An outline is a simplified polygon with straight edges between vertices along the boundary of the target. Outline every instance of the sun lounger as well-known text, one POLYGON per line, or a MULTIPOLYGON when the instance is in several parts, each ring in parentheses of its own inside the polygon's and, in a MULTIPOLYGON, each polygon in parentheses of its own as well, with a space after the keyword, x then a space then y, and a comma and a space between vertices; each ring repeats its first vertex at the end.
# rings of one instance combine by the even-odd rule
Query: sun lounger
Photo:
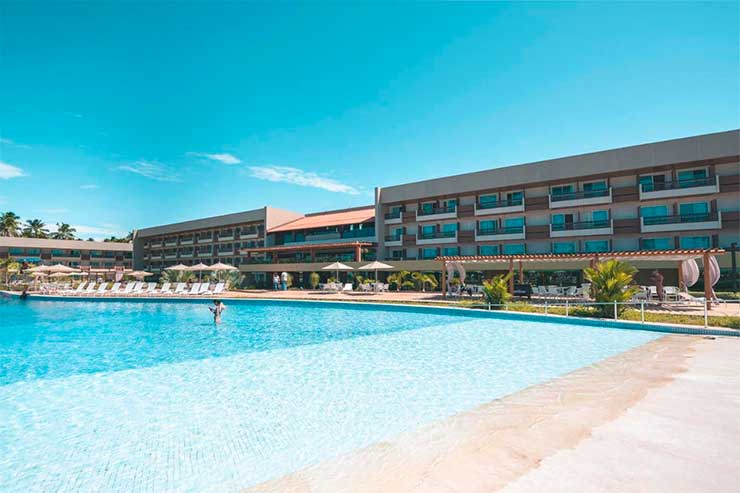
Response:
POLYGON ((199 292, 201 285, 201 283, 193 283, 189 292, 187 293, 190 295, 197 295, 199 292))
POLYGON ((172 293, 171 288, 170 290, 171 283, 165 281, 157 294, 164 295, 171 295, 172 293))
POLYGON ((120 290, 121 283, 119 282, 115 282, 109 291, 107 291, 107 294, 119 294, 120 290))
POLYGON ((201 295, 202 294, 206 294, 210 293, 209 287, 209 283, 202 283, 199 290, 197 294, 201 295))
POLYGON ((352 283, 347 283, 343 285, 342 292, 352 292, 353 290, 353 288, 352 283))
POLYGON ((146 284, 146 289, 144 289, 143 293, 150 295, 155 293, 157 283, 155 282, 150 282, 146 284))
POLYGON ((135 282, 128 282, 123 290, 120 294, 122 294, 127 295, 131 293, 135 285, 135 282))
POLYGON ((187 287, 186 283, 182 282, 178 283, 177 284, 174 293, 175 294, 186 294, 187 292, 187 287))
POLYGON ((96 283, 91 281, 86 290, 83 291, 84 294, 90 294, 94 293, 96 285, 96 283))
POLYGON ((217 283, 214 289, 212 294, 221 294, 224 292, 225 288, 225 283, 221 282, 219 283, 217 283))
POLYGON ((87 281, 83 281, 78 285, 76 289, 67 291, 68 294, 77 294, 81 293, 84 289, 87 283, 87 281))
POLYGON ((136 295, 142 294, 142 288, 144 284, 143 282, 139 281, 137 281, 134 286, 133 291, 132 289, 131 294, 136 295))
POLYGON ((107 282, 102 282, 99 287, 95 293, 97 295, 101 295, 105 293, 106 291, 107 286, 107 282))

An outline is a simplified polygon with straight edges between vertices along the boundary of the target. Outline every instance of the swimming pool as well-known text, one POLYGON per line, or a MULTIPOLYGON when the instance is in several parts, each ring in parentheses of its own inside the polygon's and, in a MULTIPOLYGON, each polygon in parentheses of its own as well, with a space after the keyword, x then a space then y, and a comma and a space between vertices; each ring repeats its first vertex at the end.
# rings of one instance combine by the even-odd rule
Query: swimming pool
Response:
POLYGON ((222 325, 214 326, 206 302, 22 301, 0 297, 0 482, 3 491, 233 491, 294 471, 542 382, 660 337, 659 333, 616 329, 462 311, 396 306, 263 301, 229 302, 222 325))

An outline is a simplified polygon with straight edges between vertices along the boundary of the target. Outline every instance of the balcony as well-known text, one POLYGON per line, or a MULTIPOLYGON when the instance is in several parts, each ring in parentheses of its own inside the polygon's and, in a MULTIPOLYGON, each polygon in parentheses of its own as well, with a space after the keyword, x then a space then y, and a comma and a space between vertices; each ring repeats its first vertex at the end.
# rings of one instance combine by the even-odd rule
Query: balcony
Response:
POLYGON ((476 202, 474 213, 477 216, 484 215, 503 214, 519 212, 524 212, 525 208, 524 199, 509 200, 505 200, 494 202, 490 202, 484 203, 476 202))
POLYGON ((202 257, 211 257, 212 255, 212 251, 208 250, 210 251, 201 251, 197 252, 197 256, 202 257))
POLYGON ((179 242, 180 245, 192 245, 194 241, 192 237, 188 238, 181 238, 179 242))
POLYGON ((590 221, 558 224, 550 224, 550 238, 608 235, 613 235, 613 222, 610 218, 609 220, 590 221))
POLYGON ((259 237, 259 230, 255 229, 251 229, 249 230, 245 230, 241 231, 240 236, 241 239, 254 239, 259 237))
POLYGON ((228 232, 230 233, 220 234, 218 236, 218 241, 230 241, 234 239, 234 233, 232 232, 228 232))
POLYGON ((554 194, 549 194, 549 202, 550 208, 559 208, 576 207, 606 204, 612 203, 612 190, 609 186, 606 190, 599 190, 581 191, 568 193, 554 194))
POLYGON ((168 239, 163 242, 164 246, 176 246, 177 244, 177 240, 176 238, 174 239, 168 239))
POLYGON ((458 231, 439 231, 431 233, 417 233, 416 244, 419 245, 435 244, 446 243, 457 243, 458 231))
POLYGON ((234 250, 232 249, 228 250, 220 250, 219 249, 218 256, 229 256, 234 255, 234 250))
POLYGON ((197 243, 209 243, 213 241, 213 237, 211 236, 207 237, 201 237, 197 238, 197 243))
POLYGON ((384 241, 385 246, 402 246, 403 244, 403 235, 388 235, 390 236, 385 236, 384 241))
POLYGON ((416 217, 417 221, 432 221, 457 218, 457 206, 450 206, 448 207, 438 207, 428 210, 424 210, 420 209, 416 211, 416 217))
POLYGON ((670 216, 644 217, 640 218, 641 233, 665 232, 686 231, 714 229, 721 229, 722 223, 721 212, 716 212, 697 214, 689 214, 670 216))
POLYGON ((167 259, 176 259, 177 257, 177 253, 166 253, 165 255, 164 253, 164 258, 167 259))
POLYGON ((194 255, 193 252, 181 252, 179 255, 180 258, 193 258, 194 255))
POLYGON ((688 180, 684 180, 650 184, 646 183, 641 184, 639 188, 639 196, 640 200, 646 200, 670 198, 718 193, 720 189, 719 184, 719 175, 710 177, 688 180))
POLYGON ((526 236, 526 228, 523 226, 516 226, 514 227, 492 228, 484 228, 486 229, 477 228, 475 235, 475 241, 488 241, 511 240, 523 240, 526 236))
POLYGON ((358 239, 375 240, 375 229, 357 229, 355 230, 351 230, 345 231, 341 233, 341 239, 358 239))
POLYGON ((395 211, 397 212, 392 212, 385 214, 384 218, 385 222, 385 224, 398 224, 402 223, 403 217, 403 213, 400 211, 395 211))

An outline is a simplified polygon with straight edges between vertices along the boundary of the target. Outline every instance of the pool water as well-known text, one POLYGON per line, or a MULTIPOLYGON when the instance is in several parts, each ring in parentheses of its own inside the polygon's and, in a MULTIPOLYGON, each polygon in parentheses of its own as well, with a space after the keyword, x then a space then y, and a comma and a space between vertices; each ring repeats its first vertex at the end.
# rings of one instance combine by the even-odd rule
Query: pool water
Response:
POLYGON ((228 302, 222 325, 215 326, 206 302, 23 301, 0 298, 0 490, 15 492, 44 491, 235 491, 291 472, 446 417, 563 374, 661 337, 656 333, 458 311, 393 306, 260 301, 228 302))

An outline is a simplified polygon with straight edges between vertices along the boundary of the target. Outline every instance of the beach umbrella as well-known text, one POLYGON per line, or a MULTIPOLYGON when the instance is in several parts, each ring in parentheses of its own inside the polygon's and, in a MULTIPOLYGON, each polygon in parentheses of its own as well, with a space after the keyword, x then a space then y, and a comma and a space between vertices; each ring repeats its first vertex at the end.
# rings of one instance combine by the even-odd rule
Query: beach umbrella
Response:
POLYGON ((345 264, 339 262, 335 262, 333 263, 328 265, 324 267, 322 267, 322 270, 325 270, 336 271, 337 280, 339 280, 339 271, 343 271, 341 270, 347 271, 354 270, 353 268, 345 264))
POLYGON ((133 271, 127 274, 130 275, 134 277, 138 280, 143 280, 145 277, 153 275, 152 273, 144 271, 133 271))
POLYGON ((235 270, 239 270, 236 267, 220 262, 217 263, 209 266, 208 265, 206 269, 203 270, 214 271, 220 271, 235 270))
POLYGON ((372 270, 375 271, 375 289, 377 292, 378 282, 378 270, 383 270, 392 269, 393 266, 377 261, 372 262, 357 269, 363 271, 368 271, 372 270))
POLYGON ((188 267, 188 270, 191 271, 198 272, 199 274, 199 283, 201 280, 202 272, 206 270, 208 270, 209 266, 205 264, 201 263, 199 263, 192 266, 188 267))
POLYGON ((46 268, 45 271, 51 273, 57 273, 61 272, 64 273, 79 272, 79 270, 59 263, 54 265, 53 265, 46 268))
POLYGON ((174 266, 164 268, 166 269, 164 270, 179 271, 187 271, 191 270, 190 267, 181 263, 174 266))

